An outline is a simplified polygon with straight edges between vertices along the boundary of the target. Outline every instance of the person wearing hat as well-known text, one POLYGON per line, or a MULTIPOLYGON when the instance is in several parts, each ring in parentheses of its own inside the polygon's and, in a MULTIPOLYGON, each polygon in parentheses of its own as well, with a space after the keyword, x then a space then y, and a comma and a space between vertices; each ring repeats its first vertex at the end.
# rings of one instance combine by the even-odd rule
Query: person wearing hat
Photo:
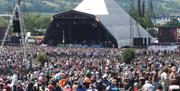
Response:
POLYGON ((132 91, 138 91, 138 83, 136 81, 134 84, 134 90, 132 91))
POLYGON ((108 86, 110 83, 108 79, 108 75, 106 74, 105 73, 102 77, 102 84, 103 82, 105 86, 108 86))

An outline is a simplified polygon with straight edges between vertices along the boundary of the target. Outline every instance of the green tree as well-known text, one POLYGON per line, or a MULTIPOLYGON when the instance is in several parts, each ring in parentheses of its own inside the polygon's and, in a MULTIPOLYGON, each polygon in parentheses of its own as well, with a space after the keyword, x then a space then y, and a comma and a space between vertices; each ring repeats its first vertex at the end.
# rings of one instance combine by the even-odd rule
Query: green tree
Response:
POLYGON ((42 67, 47 60, 48 60, 48 57, 46 53, 43 53, 41 52, 37 54, 37 59, 36 57, 37 63, 38 61, 41 65, 42 67))
MULTIPOLYGON (((144 15, 144 17, 139 16, 139 14, 137 8, 133 13, 130 13, 130 16, 137 22, 145 29, 149 29, 147 31, 153 36, 157 36, 155 34, 155 30, 152 28, 154 25, 152 21, 151 20, 151 19, 147 13, 144 15)), ((146 10, 146 12, 147 12, 147 11, 146 10)))
POLYGON ((44 29, 47 29, 50 21, 51 20, 51 16, 49 15, 35 14, 29 14, 31 15, 26 15, 24 16, 25 26, 27 30, 28 31, 32 33, 32 35, 43 35, 45 33, 44 29))
POLYGON ((8 25, 8 21, 1 17, 0 18, 0 27, 7 27, 8 25))
POLYGON ((135 56, 135 51, 131 48, 126 49, 124 50, 122 55, 123 59, 126 64, 129 64, 134 60, 135 56))

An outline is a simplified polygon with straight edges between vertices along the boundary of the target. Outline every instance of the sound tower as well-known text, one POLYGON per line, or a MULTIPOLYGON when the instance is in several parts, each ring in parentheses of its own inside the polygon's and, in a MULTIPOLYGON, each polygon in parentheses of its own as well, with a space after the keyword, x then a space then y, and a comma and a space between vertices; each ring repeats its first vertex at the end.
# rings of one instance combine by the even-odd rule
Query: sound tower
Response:
POLYGON ((19 20, 13 20, 13 33, 20 33, 21 32, 20 29, 20 24, 19 20))

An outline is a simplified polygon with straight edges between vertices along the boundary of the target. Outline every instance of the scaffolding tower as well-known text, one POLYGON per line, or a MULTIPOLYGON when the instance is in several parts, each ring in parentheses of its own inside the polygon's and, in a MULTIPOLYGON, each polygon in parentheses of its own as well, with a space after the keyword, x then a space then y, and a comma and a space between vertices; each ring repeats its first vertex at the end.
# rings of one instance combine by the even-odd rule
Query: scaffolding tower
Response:
POLYGON ((26 44, 25 40, 26 32, 24 23, 23 14, 21 11, 21 0, 17 0, 17 4, 14 5, 14 7, 12 15, 10 15, 10 18, 8 26, 6 30, 6 32, 3 38, 3 40, 0 47, 1 47, 1 50, 3 50, 3 47, 10 31, 13 24, 13 20, 19 20, 20 34, 19 34, 21 37, 21 43, 23 47, 23 60, 27 60, 26 49, 26 44))

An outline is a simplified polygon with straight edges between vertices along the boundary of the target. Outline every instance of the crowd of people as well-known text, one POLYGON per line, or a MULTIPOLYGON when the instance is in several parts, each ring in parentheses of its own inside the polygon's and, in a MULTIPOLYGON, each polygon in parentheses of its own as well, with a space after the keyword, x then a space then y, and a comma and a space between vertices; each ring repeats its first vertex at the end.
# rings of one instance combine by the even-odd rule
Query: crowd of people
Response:
POLYGON ((123 60, 122 55, 124 49, 96 48, 65 48, 36 46, 32 46, 28 45, 24 51, 22 46, 6 46, 0 49, 0 91, 167 91, 173 89, 179 89, 180 83, 180 62, 178 56, 180 52, 177 50, 161 50, 155 51, 151 49, 135 49, 136 57, 130 64, 125 64, 123 60), (39 63, 37 60, 37 56, 39 53, 43 53, 47 54, 47 60, 43 63, 39 63))

